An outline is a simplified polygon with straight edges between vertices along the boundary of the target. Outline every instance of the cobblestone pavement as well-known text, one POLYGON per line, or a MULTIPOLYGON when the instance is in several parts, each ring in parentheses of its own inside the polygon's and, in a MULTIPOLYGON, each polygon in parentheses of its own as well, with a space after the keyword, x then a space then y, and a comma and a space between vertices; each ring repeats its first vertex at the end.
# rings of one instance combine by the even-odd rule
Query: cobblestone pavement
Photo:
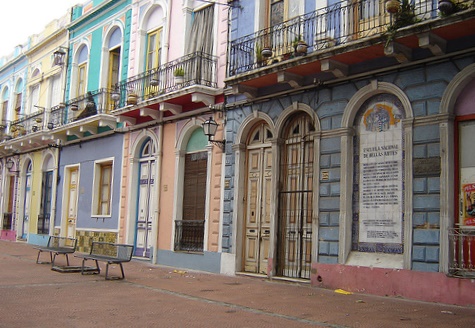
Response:
MULTIPOLYGON (((99 275, 82 275, 78 273, 62 273, 51 270, 49 265, 35 263, 37 253, 30 244, 0 241, 0 327, 250 327, 438 327, 475 327, 475 307, 463 307, 414 301, 391 297, 378 297, 360 294, 345 295, 334 291, 310 286, 304 283, 293 283, 246 276, 228 276, 189 271, 153 265, 139 260, 124 264, 126 280, 106 281, 103 272, 99 275)), ((80 265, 80 259, 71 257, 71 265, 80 265)), ((111 273, 117 273, 118 267, 113 267, 111 273)), ((58 257, 60 263, 65 262, 63 257, 58 257)))

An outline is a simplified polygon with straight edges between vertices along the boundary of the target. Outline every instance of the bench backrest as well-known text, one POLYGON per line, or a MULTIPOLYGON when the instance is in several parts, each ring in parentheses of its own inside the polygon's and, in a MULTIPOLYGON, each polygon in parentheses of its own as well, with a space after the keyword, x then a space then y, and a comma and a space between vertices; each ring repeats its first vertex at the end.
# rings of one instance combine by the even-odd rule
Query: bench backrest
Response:
POLYGON ((108 256, 124 262, 129 261, 132 259, 134 245, 120 244, 93 241, 90 253, 90 255, 108 256))
POLYGON ((50 236, 48 241, 48 245, 46 246, 53 248, 70 249, 75 250, 77 245, 77 240, 76 238, 72 238, 56 236, 50 236))

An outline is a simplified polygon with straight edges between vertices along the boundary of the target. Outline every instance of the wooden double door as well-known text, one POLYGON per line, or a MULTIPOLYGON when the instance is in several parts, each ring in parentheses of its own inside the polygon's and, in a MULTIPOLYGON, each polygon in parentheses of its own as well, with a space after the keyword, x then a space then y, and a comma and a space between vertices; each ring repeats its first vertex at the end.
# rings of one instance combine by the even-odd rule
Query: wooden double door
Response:
POLYGON ((244 213, 244 247, 243 251, 244 271, 252 273, 267 274, 269 251, 271 232, 271 205, 272 171, 272 150, 270 142, 272 135, 267 125, 262 123, 251 132, 247 148, 246 159, 246 185, 244 213))

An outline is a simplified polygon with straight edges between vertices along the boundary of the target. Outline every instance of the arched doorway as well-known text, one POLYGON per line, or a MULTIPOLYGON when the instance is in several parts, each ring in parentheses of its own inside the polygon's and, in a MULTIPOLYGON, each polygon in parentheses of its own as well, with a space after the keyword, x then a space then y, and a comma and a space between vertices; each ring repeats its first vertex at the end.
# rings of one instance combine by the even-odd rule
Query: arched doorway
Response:
POLYGON ((267 274, 267 268, 269 253, 269 247, 271 231, 271 210, 272 152, 271 144, 270 142, 273 137, 272 133, 266 123, 262 122, 255 126, 251 132, 247 143, 246 162, 246 176, 244 216, 244 249, 243 253, 244 269, 246 272, 267 274))
POLYGON ((309 116, 304 113, 293 115, 287 122, 282 134, 280 178, 281 188, 279 192, 277 249, 277 262, 276 273, 280 276, 309 279, 310 275, 312 252, 313 193, 314 137, 315 127, 309 116))
POLYGON ((149 137, 143 144, 140 152, 139 165, 138 194, 137 199, 137 203, 135 245, 135 256, 144 257, 149 258, 152 245, 152 225, 153 213, 151 204, 154 198, 155 168, 156 164, 154 154, 156 153, 155 146, 151 139, 149 137))

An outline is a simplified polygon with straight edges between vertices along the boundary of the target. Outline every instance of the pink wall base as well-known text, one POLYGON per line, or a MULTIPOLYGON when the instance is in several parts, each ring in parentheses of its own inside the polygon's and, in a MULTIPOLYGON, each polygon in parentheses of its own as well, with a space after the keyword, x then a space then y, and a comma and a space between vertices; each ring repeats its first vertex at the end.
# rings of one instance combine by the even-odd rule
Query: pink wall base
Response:
POLYGON ((335 264, 320 264, 314 263, 312 266, 311 281, 312 285, 332 289, 342 289, 353 292, 383 296, 399 296, 410 299, 432 302, 461 305, 462 306, 475 305, 475 279, 466 279, 449 277, 442 273, 425 272, 397 269, 388 269, 365 267, 351 266, 335 264))
POLYGON ((0 230, 0 239, 3 240, 15 241, 16 239, 16 231, 8 230, 0 230))

